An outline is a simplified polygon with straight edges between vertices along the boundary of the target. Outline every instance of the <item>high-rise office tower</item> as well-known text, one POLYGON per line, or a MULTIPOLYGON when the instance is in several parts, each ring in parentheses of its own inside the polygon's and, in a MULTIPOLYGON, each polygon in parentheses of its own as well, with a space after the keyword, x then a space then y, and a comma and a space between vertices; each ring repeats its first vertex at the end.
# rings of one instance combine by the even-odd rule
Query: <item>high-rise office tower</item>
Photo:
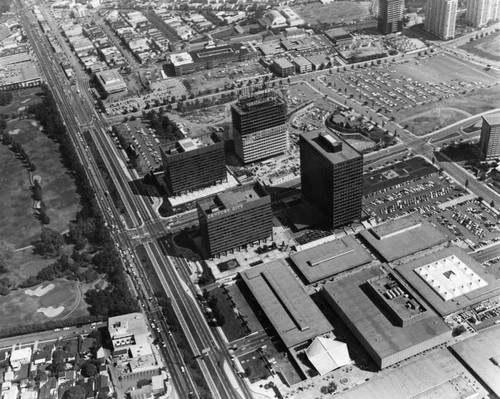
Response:
POLYGON ((268 91, 261 93, 241 98, 231 106, 235 151, 245 164, 281 154, 285 152, 288 148, 288 134, 285 126, 287 109, 285 100, 274 91, 268 91))
POLYGON ((500 113, 496 113, 491 115, 487 115, 482 117, 483 121, 482 126, 480 140, 480 150, 482 159, 488 161, 498 159, 500 158, 500 113))
POLYGON ((493 2, 492 0, 468 0, 467 5, 466 20, 476 27, 485 26, 488 22, 490 18, 491 11, 491 7, 493 2))
POLYGON ((401 32, 403 26, 403 22, 404 0, 379 0, 378 27, 379 32, 383 34, 387 34, 401 32))
POLYGON ((173 196, 182 194, 227 181, 227 174, 224 149, 224 143, 214 134, 191 139, 187 138, 178 141, 161 147, 161 152, 165 173, 165 179, 168 190, 173 196))
POLYGON ((319 133, 313 132, 308 132, 300 135, 300 160, 302 195, 305 200, 324 213, 334 228, 348 224, 361 217, 362 199, 362 187, 363 159, 362 155, 349 145, 330 133, 324 132, 319 133))
POLYGON ((425 30, 437 36, 442 40, 446 40, 454 38, 455 32, 456 16, 457 14, 458 0, 427 0, 425 7, 425 21, 424 26, 425 30))
POLYGON ((214 196, 197 201, 197 206, 200 229, 205 245, 212 257, 252 243, 272 237, 272 214, 270 194, 259 183, 252 183, 227 190, 214 196))

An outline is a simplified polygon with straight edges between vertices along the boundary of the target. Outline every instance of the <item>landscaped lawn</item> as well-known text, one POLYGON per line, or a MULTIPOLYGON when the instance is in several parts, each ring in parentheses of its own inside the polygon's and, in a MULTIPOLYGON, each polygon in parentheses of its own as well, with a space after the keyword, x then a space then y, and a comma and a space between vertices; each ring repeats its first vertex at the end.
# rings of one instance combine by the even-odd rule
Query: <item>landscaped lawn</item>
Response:
MULTIPOLYGON (((36 174, 41 176, 41 184, 43 191, 43 200, 47 208, 47 213, 51 220, 49 227, 61 232, 66 230, 70 221, 74 219, 79 207, 79 198, 72 178, 62 164, 58 150, 58 145, 39 130, 38 123, 35 127, 32 119, 10 121, 7 126, 6 131, 19 131, 12 137, 21 144, 37 167, 36 174)), ((6 146, 2 146, 0 160, 0 181, 2 185, 0 196, 3 206, 0 211, 0 221, 3 227, 0 231, 0 239, 10 242, 17 247, 23 247, 29 245, 40 233, 41 225, 34 213, 28 172, 22 164, 6 146)))

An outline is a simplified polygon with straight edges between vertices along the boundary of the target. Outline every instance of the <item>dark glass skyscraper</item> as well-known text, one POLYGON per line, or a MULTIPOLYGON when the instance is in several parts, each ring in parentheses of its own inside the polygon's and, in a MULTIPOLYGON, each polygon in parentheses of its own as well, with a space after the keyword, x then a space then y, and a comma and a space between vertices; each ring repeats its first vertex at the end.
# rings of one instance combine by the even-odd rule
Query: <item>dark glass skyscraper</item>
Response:
POLYGON ((303 198, 323 213, 328 219, 333 228, 342 226, 351 223, 356 219, 360 219, 362 204, 362 188, 363 156, 350 146, 329 132, 308 132, 300 135, 301 186, 303 198))
POLYGON ((246 97, 239 99, 236 103, 231 106, 234 139, 236 152, 244 163, 248 163, 271 157, 285 152, 288 148, 288 136, 285 125, 286 121, 287 108, 285 100, 273 91, 269 91, 246 97))

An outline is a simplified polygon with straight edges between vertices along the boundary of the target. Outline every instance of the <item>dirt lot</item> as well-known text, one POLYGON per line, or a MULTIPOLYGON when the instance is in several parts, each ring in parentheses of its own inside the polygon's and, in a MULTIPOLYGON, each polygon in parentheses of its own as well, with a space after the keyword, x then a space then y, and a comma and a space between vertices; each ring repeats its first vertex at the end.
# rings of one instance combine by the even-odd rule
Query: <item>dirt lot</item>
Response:
POLYGON ((315 3, 304 6, 295 7, 294 9, 307 23, 312 24, 326 23, 347 22, 345 23, 355 20, 360 20, 369 16, 369 11, 367 7, 359 3, 342 1, 327 4, 315 3))

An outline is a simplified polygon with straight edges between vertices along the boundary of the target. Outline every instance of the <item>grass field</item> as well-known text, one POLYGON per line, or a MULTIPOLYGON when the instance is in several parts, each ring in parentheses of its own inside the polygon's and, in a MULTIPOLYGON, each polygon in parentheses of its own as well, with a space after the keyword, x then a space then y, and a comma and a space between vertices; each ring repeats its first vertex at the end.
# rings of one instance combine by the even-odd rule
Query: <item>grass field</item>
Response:
POLYGON ((417 134, 425 134, 476 114, 500 107, 500 96, 498 96, 500 75, 493 71, 485 71, 480 68, 460 59, 446 55, 441 55, 420 61, 419 66, 413 63, 390 65, 394 75, 413 79, 419 81, 439 83, 446 82, 478 82, 477 89, 465 95, 458 95, 435 102, 430 103, 397 112, 397 120, 403 125, 409 125, 409 130, 417 134))
POLYGON ((36 103, 41 102, 41 97, 35 95, 42 92, 38 86, 33 88, 28 88, 13 92, 13 99, 11 104, 1 107, 0 108, 0 114, 10 115, 17 112, 20 107, 28 107, 28 106, 36 103))
POLYGON ((359 3, 342 1, 327 4, 315 3, 297 7, 294 9, 307 23, 312 24, 347 22, 354 20, 361 20, 369 15, 368 9, 359 3))
MULTIPOLYGON (((12 327, 17 325, 41 323, 51 320, 63 319, 69 316, 82 316, 88 314, 87 309, 87 305, 83 299, 83 293, 95 284, 81 284, 78 288, 78 282, 61 279, 57 279, 50 282, 56 286, 42 297, 30 296, 25 293, 26 289, 20 289, 13 291, 8 295, 0 298, 0 326, 12 327), (42 313, 36 311, 42 307, 51 307, 56 308, 60 306, 64 306, 64 310, 58 316, 51 318, 46 316, 42 313)), ((40 286, 46 286, 49 282, 43 282, 40 286)), ((33 290, 39 286, 30 287, 33 290)))
POLYGON ((465 44, 465 45, 460 46, 460 48, 478 56, 484 58, 489 59, 495 61, 500 61, 500 44, 499 46, 500 33, 495 33, 465 44))
MULTIPOLYGON (((10 121, 7 126, 6 131, 19 129, 19 133, 13 136, 26 150, 37 167, 36 174, 40 175, 42 179, 41 183, 43 190, 43 200, 47 207, 47 213, 51 220, 50 227, 62 232, 67 228, 69 221, 74 218, 78 209, 79 197, 76 193, 76 188, 71 177, 61 163, 58 151, 58 144, 53 141, 40 132, 39 127, 32 125, 33 120, 26 119, 10 121)), ((0 232, 0 239, 11 242, 17 247, 23 247, 30 244, 40 232, 42 224, 36 219, 32 206, 31 192, 28 177, 28 173, 19 160, 14 157, 7 147, 0 148, 2 156, 0 160, 2 188, 0 198, 5 206, 0 211, 0 219, 4 228, 0 232)))
POLYGON ((49 258, 49 259, 38 256, 33 254, 31 249, 26 249, 26 250, 15 252, 10 264, 8 268, 9 272, 1 276, 3 277, 7 277, 12 284, 16 286, 30 277, 35 276, 40 270, 54 262, 54 259, 49 258))
POLYGON ((0 240, 4 240, 13 244, 17 247, 22 247, 28 245, 41 230, 40 222, 35 218, 27 170, 23 167, 21 163, 6 146, 0 145, 0 184, 1 188, 0 193, 0 221, 2 225, 2 229, 0 229, 0 240))

